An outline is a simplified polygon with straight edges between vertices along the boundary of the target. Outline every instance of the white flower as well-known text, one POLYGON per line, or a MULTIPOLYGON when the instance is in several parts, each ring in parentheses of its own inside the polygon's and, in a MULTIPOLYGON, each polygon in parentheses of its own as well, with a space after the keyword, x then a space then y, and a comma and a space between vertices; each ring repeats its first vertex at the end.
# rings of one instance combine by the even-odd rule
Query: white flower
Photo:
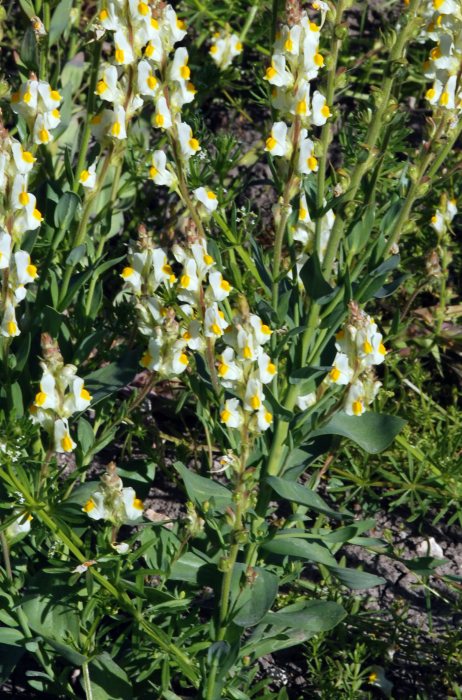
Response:
POLYGON ((74 376, 71 383, 72 399, 72 408, 71 413, 78 411, 82 411, 86 409, 89 405, 92 399, 92 397, 84 385, 84 380, 78 376, 74 376))
POLYGON ((85 503, 82 509, 91 519, 96 520, 105 519, 109 518, 110 514, 108 510, 105 505, 105 498, 103 493, 99 490, 94 492, 90 499, 85 503))
POLYGON ((165 152, 160 150, 155 150, 152 156, 152 164, 149 169, 149 175, 156 185, 164 185, 170 187, 177 181, 176 177, 167 167, 167 158, 165 152))
POLYGON ((142 278, 139 272, 130 266, 126 266, 122 271, 120 276, 122 277, 124 281, 130 285, 136 293, 141 293, 142 278))
POLYGON ((99 95, 100 98, 111 103, 121 103, 123 99, 123 94, 118 85, 118 72, 115 66, 111 65, 111 66, 106 67, 96 85, 95 94, 99 95))
POLYGON ((372 324, 370 331, 358 330, 356 337, 356 342, 359 356, 366 366, 377 365, 381 364, 384 361, 387 350, 382 342, 382 335, 376 331, 376 324, 372 324))
POLYGON ((176 49, 173 59, 169 66, 169 76, 170 80, 175 80, 179 82, 188 81, 190 77, 190 69, 188 65, 189 57, 187 49, 184 46, 176 49))
POLYGON ((250 362, 254 362, 258 357, 261 351, 261 349, 253 333, 248 333, 244 328, 240 328, 237 333, 237 339, 236 337, 239 360, 250 362))
POLYGON ((227 347, 223 352, 219 358, 219 362, 217 368, 217 373, 223 386, 230 388, 237 382, 242 381, 243 375, 243 370, 235 361, 235 355, 234 351, 231 347, 227 347))
POLYGON ((0 228, 0 270, 8 268, 10 264, 11 248, 11 244, 12 240, 10 234, 4 230, 0 228))
POLYGON ((137 498, 136 494, 133 488, 130 487, 126 487, 122 489, 121 495, 125 511, 126 519, 129 521, 135 521, 139 519, 143 513, 144 505, 141 499, 137 498))
POLYGON ((249 318, 249 322, 251 326, 257 342, 258 344, 262 345, 269 341, 272 334, 272 332, 269 326, 263 322, 261 318, 255 314, 251 314, 249 318))
POLYGON ((226 401, 223 409, 220 414, 220 418, 221 422, 225 424, 229 428, 238 428, 242 426, 243 420, 243 416, 239 401, 238 399, 234 398, 226 401))
POLYGON ((258 411, 262 408, 264 399, 263 390, 262 384, 260 380, 255 377, 251 377, 248 382, 246 388, 244 403, 244 408, 248 411, 258 411))
POLYGON ((28 202, 17 215, 14 221, 13 227, 14 233, 23 233, 29 230, 34 230, 41 225, 43 218, 41 212, 36 207, 36 197, 28 192, 28 202))
POLYGON ((277 374, 277 370, 276 366, 272 361, 270 357, 266 353, 262 352, 258 357, 259 379, 263 384, 267 384, 271 382, 277 374))
POLYGON ((46 120, 45 115, 38 114, 34 124, 33 135, 33 140, 35 144, 41 145, 41 144, 45 145, 53 141, 53 137, 49 129, 50 127, 46 120))
POLYGON ((239 55, 243 49, 242 43, 236 34, 229 35, 229 34, 222 35, 218 34, 211 46, 209 52, 211 56, 219 68, 223 70, 231 65, 233 58, 239 55))
POLYGON ((292 145, 288 136, 288 126, 283 122, 274 122, 270 135, 266 141, 265 150, 269 152, 274 156, 278 156, 289 157, 292 149, 292 145))
MULTIPOLYGON (((12 539, 21 535, 27 534, 31 528, 31 522, 33 518, 30 514, 24 512, 17 515, 17 519, 12 522, 6 529, 6 534, 8 538, 12 539)), ((14 511, 16 515, 19 511, 14 511)))
POLYGON ((38 93, 43 103, 45 112, 51 112, 59 107, 62 100, 62 97, 58 90, 53 89, 46 81, 40 80, 37 87, 38 93))
POLYGON ((167 42, 172 45, 182 40, 186 34, 186 23, 178 18, 176 13, 171 5, 167 5, 164 12, 162 24, 162 28, 163 34, 167 42))
POLYGON ((12 139, 11 144, 11 149, 13 156, 15 165, 19 173, 26 174, 30 172, 34 166, 36 159, 31 152, 24 150, 21 144, 17 140, 12 139))
POLYGON ((79 179, 79 183, 86 188, 90 190, 94 189, 96 182, 96 161, 90 165, 88 169, 83 169, 80 174, 79 179))
POLYGON ((153 371, 159 371, 161 366, 161 344, 158 338, 154 337, 149 340, 148 349, 143 355, 141 359, 140 364, 146 369, 153 371))
POLYGON ((122 555, 126 554, 130 551, 130 547, 128 543, 116 543, 116 542, 111 544, 111 545, 117 552, 117 553, 122 555))
POLYGON ((183 122, 179 122, 177 126, 178 134, 178 139, 179 137, 181 151, 183 158, 188 159, 193 155, 199 151, 201 147, 198 140, 194 138, 193 133, 191 127, 187 123, 183 122))
POLYGON ((354 371, 349 364, 349 359, 347 355, 338 351, 334 360, 333 366, 329 373, 327 378, 328 382, 341 385, 345 385, 349 384, 353 377, 354 371))
POLYGON ((29 253, 20 250, 15 253, 14 256, 16 268, 16 272, 19 283, 23 285, 33 282, 37 277, 37 267, 31 263, 31 259, 29 253))
POLYGON ((177 376, 184 372, 188 366, 189 362, 187 354, 184 351, 184 342, 180 341, 173 345, 168 359, 169 363, 168 370, 169 375, 171 373, 177 376))
POLYGON ((272 56, 271 65, 267 69, 264 78, 266 80, 272 85, 279 87, 289 87, 293 82, 293 77, 289 70, 286 67, 286 60, 284 55, 280 54, 275 54, 272 56))
POLYGON ((361 416, 365 411, 365 393, 363 383, 357 380, 349 389, 345 401, 345 411, 347 415, 361 416))
POLYGON ((257 425, 260 431, 264 431, 268 429, 271 425, 273 421, 273 416, 270 411, 263 407, 257 411, 256 415, 257 419, 257 425))
POLYGON ((217 208, 218 204, 218 200, 216 194, 212 191, 204 187, 199 187, 193 191, 195 198, 210 212, 214 212, 217 208))
POLYGON ((154 74, 150 63, 146 60, 141 60, 138 64, 137 70, 138 72, 138 90, 141 95, 148 95, 155 97, 158 93, 160 88, 158 80, 154 74))
POLYGON ((227 322, 222 311, 218 309, 217 303, 214 302, 211 306, 206 309, 204 317, 205 332, 205 336, 213 338, 221 337, 228 326, 227 322))
POLYGON ((40 382, 40 390, 36 395, 34 401, 34 405, 44 410, 49 409, 55 410, 58 406, 59 398, 56 389, 56 381, 52 373, 45 369, 40 382))
POLYGON ((325 124, 327 120, 331 115, 330 109, 326 103, 326 98, 319 91, 315 91, 312 98, 312 115, 311 120, 313 124, 317 126, 321 126, 325 124))
POLYGON ((123 140, 127 138, 126 129, 126 115, 124 107, 120 105, 114 105, 114 111, 112 114, 111 125, 109 131, 110 136, 118 140, 123 140))
POLYGON ((114 35, 115 52, 114 55, 115 60, 118 65, 129 65, 135 61, 135 56, 131 45, 128 38, 122 29, 118 29, 114 35))
POLYGON ((304 411, 312 406, 316 404, 316 396, 315 392, 310 392, 310 393, 303 395, 297 397, 296 404, 298 408, 302 411, 304 411))
POLYGON ((70 435, 67 419, 57 419, 54 424, 54 435, 55 451, 59 453, 65 453, 72 452, 76 447, 76 443, 72 439, 70 435))
POLYGON ((13 93, 11 100, 11 106, 14 112, 26 118, 35 115, 37 109, 38 89, 38 80, 29 80, 22 84, 17 93, 13 93))
POLYGON ((308 174, 312 172, 316 172, 318 169, 318 162, 316 158, 313 154, 314 144, 312 140, 306 137, 306 130, 302 130, 303 137, 300 143, 300 147, 298 161, 298 171, 303 174, 308 174))
POLYGON ((154 126, 158 128, 167 129, 172 128, 172 119, 170 111, 167 104, 166 98, 162 96, 157 99, 156 108, 154 118, 154 126))
POLYGON ((14 337, 20 335, 20 332, 16 320, 15 311, 13 306, 11 302, 7 301, 5 307, 3 319, 1 324, 0 331, 1 335, 5 337, 14 337))
POLYGON ((233 288, 228 281, 223 278, 222 274, 219 271, 209 272, 209 276, 208 278, 214 301, 222 301, 228 297, 233 288))

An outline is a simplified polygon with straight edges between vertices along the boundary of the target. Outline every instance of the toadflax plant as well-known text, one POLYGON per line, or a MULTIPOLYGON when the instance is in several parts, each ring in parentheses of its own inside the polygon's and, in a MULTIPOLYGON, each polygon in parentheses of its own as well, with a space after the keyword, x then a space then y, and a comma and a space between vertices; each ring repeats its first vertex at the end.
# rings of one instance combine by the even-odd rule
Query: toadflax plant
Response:
POLYGON ((385 582, 375 575, 347 567, 340 548, 347 542, 385 552, 384 542, 361 536, 373 526, 318 495, 315 466, 325 473, 343 437, 374 454, 387 448, 405 421, 379 411, 382 370, 393 347, 384 340, 390 320, 380 321, 378 301, 393 293, 403 280, 398 245, 402 236, 412 236, 422 215, 435 228, 441 249, 457 207, 457 194, 441 174, 460 133, 461 2, 416 0, 393 5, 397 19, 372 49, 350 34, 353 1, 255 4, 244 19, 209 9, 210 29, 203 37, 203 17, 180 4, 177 8, 159 0, 86 3, 69 0, 22 0, 2 14, 8 59, 1 84, 0 209, 1 332, 0 447, 1 538, 0 681, 20 673, 34 691, 57 697, 116 698, 243 698, 272 696, 258 667, 259 658, 296 645, 343 622, 348 612, 331 593, 338 585, 360 590, 385 582), (215 87, 225 95, 251 71, 246 101, 265 117, 247 149, 239 144, 232 123, 215 133, 206 120, 215 87), (173 513, 153 503, 152 480, 175 492, 179 507, 173 513), (362 84, 361 66, 371 49, 380 63, 379 81, 362 84), (273 207, 266 221, 251 193, 251 182, 262 183, 273 207), (415 134, 411 105, 418 105, 426 123, 415 134), (423 199, 433 199, 430 219, 423 199))

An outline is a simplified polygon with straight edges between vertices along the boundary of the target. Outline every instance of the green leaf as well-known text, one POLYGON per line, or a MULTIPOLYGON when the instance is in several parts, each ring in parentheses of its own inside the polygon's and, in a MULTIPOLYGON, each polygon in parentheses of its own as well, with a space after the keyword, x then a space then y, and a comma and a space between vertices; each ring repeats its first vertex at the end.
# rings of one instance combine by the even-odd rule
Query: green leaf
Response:
POLYGON ((92 691, 92 700, 130 700, 133 696, 133 691, 132 686, 126 673, 111 657, 107 652, 103 652, 90 662, 89 667, 90 683, 92 691))
POLYGON ((301 538, 292 537, 279 533, 276 537, 264 543, 263 547, 266 551, 283 556, 289 556, 299 560, 307 560, 333 567, 337 567, 337 562, 330 552, 328 548, 323 545, 321 541, 317 542, 312 541, 308 542, 301 538))
POLYGON ((396 416, 367 412, 359 416, 350 416, 342 412, 338 412, 325 424, 310 434, 310 438, 323 435, 338 435, 352 440, 368 453, 375 454, 386 449, 405 425, 406 421, 396 416))
POLYGON ((348 236, 348 240, 350 251, 356 253, 361 251, 369 240, 374 223, 375 217, 375 206, 369 205, 366 209, 361 220, 355 223, 348 236))
POLYGON ((318 255, 315 251, 302 267, 299 274, 308 295, 312 299, 321 304, 327 303, 333 296, 336 292, 325 279, 323 275, 318 255))
POLYGON ((329 569, 344 585, 352 589, 365 589, 385 584, 386 580, 383 578, 373 574, 353 569, 341 567, 336 567, 330 566, 329 569))
POLYGON ((216 509, 221 511, 232 503, 232 494, 227 488, 209 478, 203 477, 193 472, 180 462, 175 462, 174 467, 180 475, 183 480, 188 496, 194 503, 202 507, 207 502, 216 509))
POLYGON ((318 633, 328 631, 332 629, 342 621, 348 615, 343 607, 337 603, 332 601, 312 600, 305 603, 298 603, 286 607, 277 612, 270 612, 264 617, 263 622, 276 627, 287 628, 313 633, 318 633))
POLYGON ((296 384, 300 383, 309 379, 313 380, 327 373, 331 368, 331 366, 324 367, 303 367, 293 372, 292 373, 289 378, 289 384, 296 384))
POLYGON ((93 429, 91 425, 85 418, 82 417, 79 419, 77 431, 78 441, 83 454, 86 455, 91 449, 94 443, 94 436, 93 429))
POLYGON ((6 627, 0 627, 0 644, 7 645, 18 646, 22 646, 18 643, 24 639, 24 635, 22 631, 18 629, 6 627))
POLYGON ((76 210, 80 203, 80 197, 76 194, 72 192, 65 192, 60 198, 54 212, 54 223, 57 229, 58 228, 68 229, 73 220, 76 210))
POLYGON ((61 0, 57 6, 51 18, 49 36, 49 46, 53 46, 57 42, 61 35, 69 24, 69 18, 72 7, 72 0, 61 0))
MULTIPOLYGON (((246 581, 245 587, 239 592, 238 601, 238 608, 236 613, 233 617, 233 622, 240 627, 251 627, 257 625, 272 606, 276 597, 278 588, 278 577, 267 570, 260 567, 254 567, 249 570, 249 577, 245 579, 246 581)), ((238 588, 239 584, 247 573, 247 567, 243 564, 236 564, 233 570, 232 586, 232 590, 238 588)))
POLYGON ((29 19, 30 19, 36 15, 36 12, 33 4, 31 0, 19 0, 19 3, 22 9, 25 13, 29 19))
POLYGON ((93 396, 92 402, 92 406, 103 399, 124 387, 132 381, 139 367, 139 361, 140 353, 137 351, 131 351, 124 354, 119 360, 91 373, 85 377, 85 383, 87 388, 93 396))
POLYGON ((170 571, 169 579, 183 581, 195 584, 198 582, 198 574, 200 569, 204 566, 208 564, 208 561, 199 556, 193 552, 187 552, 176 561, 170 571))
POLYGON ((22 40, 20 53, 21 59, 28 70, 33 71, 38 71, 37 48, 37 41, 32 27, 31 26, 26 29, 22 40))
POLYGON ((268 477, 267 482, 276 493, 283 498, 291 502, 294 502, 307 507, 315 511, 329 516, 338 519, 346 517, 352 518, 354 515, 347 513, 340 513, 331 509, 325 501, 315 492, 308 488, 292 481, 288 481, 282 478, 276 477, 268 477))

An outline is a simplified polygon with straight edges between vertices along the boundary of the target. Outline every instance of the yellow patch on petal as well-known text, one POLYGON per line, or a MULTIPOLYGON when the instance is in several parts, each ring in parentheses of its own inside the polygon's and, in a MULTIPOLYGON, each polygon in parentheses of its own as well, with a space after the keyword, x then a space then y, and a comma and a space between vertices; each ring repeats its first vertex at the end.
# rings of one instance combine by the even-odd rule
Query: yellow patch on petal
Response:
POLYGON ((62 448, 65 452, 69 452, 72 451, 73 447, 72 441, 69 435, 67 434, 62 438, 61 442, 61 446, 62 448))
POLYGON ((95 502, 91 499, 89 499, 85 504, 82 509, 84 512, 88 513, 92 511, 96 506, 95 502))

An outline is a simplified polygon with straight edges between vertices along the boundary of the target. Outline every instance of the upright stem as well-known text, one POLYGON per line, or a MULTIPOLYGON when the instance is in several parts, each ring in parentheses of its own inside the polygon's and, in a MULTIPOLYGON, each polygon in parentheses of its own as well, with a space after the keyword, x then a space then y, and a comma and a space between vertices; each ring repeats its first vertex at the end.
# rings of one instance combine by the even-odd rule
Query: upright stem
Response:
POLYGON ((77 192, 79 188, 79 178, 86 162, 87 154, 91 133, 91 121, 95 108, 95 101, 96 97, 95 92, 98 75, 99 66, 101 58, 101 41, 95 41, 93 47, 90 71, 90 76, 87 99, 85 122, 81 141, 79 151, 78 161, 76 166, 73 187, 73 192, 77 192))
MULTIPOLYGON (((344 1, 340 0, 336 9, 336 16, 335 23, 332 29, 332 38, 330 59, 331 63, 328 73, 327 79, 326 102, 329 107, 333 106, 335 87, 335 83, 339 51, 342 43, 342 39, 336 36, 336 30, 340 25, 344 9, 344 1)), ((320 147, 320 152, 317 181, 316 204, 318 213, 324 207, 325 191, 326 170, 328 158, 328 151, 331 138, 331 120, 328 119, 324 125, 321 132, 320 147)), ((319 255, 321 244, 321 239, 322 217, 318 215, 316 221, 316 249, 319 255)))
MULTIPOLYGON (((407 23, 402 26, 390 53, 387 71, 383 80, 380 92, 380 102, 373 116, 366 135, 365 146, 370 155, 364 154, 363 158, 354 166, 349 188, 346 194, 344 203, 354 200, 363 178, 370 167, 372 152, 376 145, 383 126, 385 113, 388 107, 392 91, 396 78, 394 71, 394 65, 403 58, 407 42, 414 30, 417 20, 416 12, 422 0, 411 0, 407 13, 409 17, 407 23)), ((323 269, 326 275, 330 276, 333 264, 337 254, 338 248, 346 222, 345 207, 337 212, 337 215, 330 236, 323 262, 323 269)))

